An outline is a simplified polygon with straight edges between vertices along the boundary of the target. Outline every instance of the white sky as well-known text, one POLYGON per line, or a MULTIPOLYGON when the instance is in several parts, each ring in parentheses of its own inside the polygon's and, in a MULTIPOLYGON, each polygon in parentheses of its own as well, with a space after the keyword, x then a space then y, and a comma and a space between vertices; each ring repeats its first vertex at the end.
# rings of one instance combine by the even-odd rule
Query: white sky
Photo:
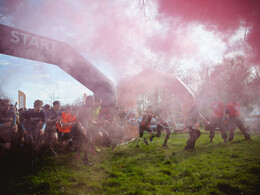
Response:
POLYGON ((18 101, 18 89, 26 94, 27 102, 27 107, 32 107, 34 100, 38 99, 42 99, 45 104, 51 104, 53 100, 60 100, 64 104, 70 104, 74 102, 77 98, 83 98, 83 94, 91 95, 93 93, 61 69, 58 66, 34 61, 18 58, 0 54, 0 61, 1 79, 3 83, 3 89, 6 94, 10 97, 13 103, 18 101))

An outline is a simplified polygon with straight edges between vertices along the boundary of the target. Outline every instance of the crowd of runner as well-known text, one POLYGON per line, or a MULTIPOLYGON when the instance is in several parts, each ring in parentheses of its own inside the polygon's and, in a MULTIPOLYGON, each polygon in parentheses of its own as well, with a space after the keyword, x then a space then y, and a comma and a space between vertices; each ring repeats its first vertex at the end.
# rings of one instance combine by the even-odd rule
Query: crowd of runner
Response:
MULTIPOLYGON (((88 154, 94 154, 99 151, 103 147, 114 147, 125 138, 125 133, 124 126, 127 120, 130 124, 129 113, 119 110, 114 107, 102 107, 102 99, 96 99, 92 96, 87 96, 85 103, 81 107, 75 107, 67 106, 61 109, 61 105, 59 101, 54 101, 52 106, 45 104, 40 100, 35 100, 33 109, 28 109, 22 108, 18 109, 10 103, 8 99, 0 100, 0 141, 1 145, 0 158, 8 158, 15 150, 15 154, 19 153, 32 159, 32 162, 37 156, 55 155, 69 151, 76 152, 76 159, 81 159, 81 153, 83 153, 82 162, 87 165, 91 164, 88 159, 88 154)), ((185 120, 185 128, 190 136, 184 149, 194 149, 196 140, 200 137, 201 133, 199 129, 199 118, 210 128, 210 142, 212 142, 215 132, 217 126, 220 130, 224 142, 233 140, 236 127, 240 129, 246 139, 251 139, 249 135, 240 113, 239 102, 234 98, 226 105, 221 101, 216 99, 211 103, 212 113, 209 121, 204 118, 199 111, 198 105, 195 104, 188 113, 185 120), (227 130, 229 130, 229 136, 227 136, 227 130)), ((163 130, 167 133, 162 147, 167 147, 167 142, 171 134, 171 129, 167 119, 167 115, 164 109, 154 112, 150 105, 143 113, 138 124, 139 128, 139 137, 137 147, 139 147, 139 142, 143 136, 144 130, 151 134, 149 142, 151 142, 155 136, 160 137, 163 130), (156 129, 151 128, 151 121, 154 118, 157 122, 156 129)), ((148 141, 144 138, 142 139, 148 146, 148 141)))
POLYGON ((35 100, 33 109, 28 109, 22 108, 17 110, 15 106, 12 105, 8 99, 1 100, 0 105, 0 139, 1 147, 0 156, 5 158, 17 151, 34 160, 38 156, 43 156, 50 155, 54 156, 58 153, 63 153, 67 151, 76 151, 76 159, 80 159, 80 153, 84 152, 83 162, 89 165, 88 157, 88 153, 94 153, 99 150, 103 146, 111 146, 114 148, 120 138, 123 138, 124 131, 122 126, 117 122, 121 120, 115 108, 105 108, 101 109, 102 99, 97 99, 95 100, 93 96, 88 96, 84 105, 80 107, 75 107, 67 106, 61 109, 61 105, 59 101, 54 101, 52 106, 43 104, 43 101, 39 100, 35 100))

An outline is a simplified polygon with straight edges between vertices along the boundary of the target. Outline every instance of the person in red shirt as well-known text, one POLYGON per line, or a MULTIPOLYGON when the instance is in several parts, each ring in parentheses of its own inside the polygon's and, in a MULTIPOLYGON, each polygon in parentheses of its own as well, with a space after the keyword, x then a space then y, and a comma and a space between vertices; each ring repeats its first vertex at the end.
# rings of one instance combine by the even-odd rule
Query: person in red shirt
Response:
POLYGON ((221 132, 222 138, 223 138, 225 143, 227 138, 226 128, 224 128, 224 113, 225 107, 223 102, 219 100, 215 99, 214 99, 211 104, 212 111, 210 119, 210 141, 211 143, 215 135, 215 131, 216 127, 219 127, 221 132))
MULTIPOLYGON (((142 138, 143 135, 145 130, 151 135, 150 140, 151 142, 154 136, 154 133, 151 128, 150 125, 150 123, 153 117, 155 117, 154 113, 153 115, 152 107, 150 106, 148 106, 147 110, 143 112, 142 116, 142 120, 139 126, 139 138, 142 138)), ((145 138, 143 139, 146 144, 147 146, 148 144, 148 143, 146 139, 145 138)), ((138 148, 139 146, 139 139, 136 147, 138 148)))
POLYGON ((238 101, 237 101, 235 96, 233 96, 231 100, 226 106, 226 112, 225 112, 228 117, 229 121, 228 127, 229 129, 229 137, 228 141, 232 141, 234 137, 234 134, 235 132, 237 126, 243 134, 246 140, 250 139, 250 135, 248 133, 243 120, 240 113, 240 105, 238 101))

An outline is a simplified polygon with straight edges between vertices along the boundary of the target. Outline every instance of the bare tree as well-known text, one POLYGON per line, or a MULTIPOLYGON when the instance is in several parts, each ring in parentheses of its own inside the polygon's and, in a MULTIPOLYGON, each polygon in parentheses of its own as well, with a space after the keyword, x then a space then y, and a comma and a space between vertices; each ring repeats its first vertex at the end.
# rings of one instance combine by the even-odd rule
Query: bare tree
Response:
POLYGON ((210 103, 213 98, 217 98, 221 99, 226 102, 230 99, 231 96, 235 95, 239 98, 241 105, 248 106, 252 101, 252 92, 254 91, 249 89, 256 87, 253 83, 254 80, 257 84, 257 74, 253 75, 253 71, 252 67, 246 64, 243 56, 239 55, 237 56, 228 58, 224 58, 222 62, 218 64, 212 66, 202 81, 201 88, 198 93, 197 97, 203 102, 203 107, 207 107, 210 103))
POLYGON ((175 75, 179 77, 183 76, 184 74, 184 72, 181 68, 183 64, 178 60, 173 60, 169 61, 168 59, 164 59, 159 57, 156 59, 151 59, 146 62, 142 65, 142 69, 144 70, 148 69, 153 70, 170 73, 175 75))
POLYGON ((55 100, 59 100, 59 97, 56 96, 56 90, 55 89, 52 91, 47 91, 47 92, 49 99, 47 100, 43 100, 49 102, 50 105, 52 105, 52 104, 55 100))

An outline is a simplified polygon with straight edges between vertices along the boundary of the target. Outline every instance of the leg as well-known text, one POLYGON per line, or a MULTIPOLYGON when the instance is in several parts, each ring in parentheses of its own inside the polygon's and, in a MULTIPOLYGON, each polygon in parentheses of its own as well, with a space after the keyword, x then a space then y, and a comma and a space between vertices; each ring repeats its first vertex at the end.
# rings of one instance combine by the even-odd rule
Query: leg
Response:
POLYGON ((224 143, 226 143, 227 137, 226 126, 224 122, 224 120, 220 119, 218 125, 220 128, 221 134, 224 141, 224 143))
POLYGON ((209 135, 210 139, 210 142, 212 142, 213 137, 214 139, 215 134, 215 130, 217 126, 217 120, 213 118, 212 118, 210 122, 210 137, 209 135))
POLYGON ((164 128, 164 126, 162 124, 158 123, 157 126, 157 132, 156 137, 160 137, 161 135, 161 133, 164 128))
POLYGON ((32 165, 33 164, 36 156, 36 145, 38 137, 39 132, 38 129, 36 129, 32 130, 29 134, 30 134, 29 137, 29 157, 31 161, 32 165))
POLYGON ((32 152, 33 148, 33 137, 31 132, 29 131, 27 135, 25 135, 25 142, 24 153, 26 157, 31 157, 32 152))
POLYGON ((234 117, 230 117, 229 126, 228 124, 229 132, 229 137, 228 141, 232 141, 234 137, 234 135, 236 128, 236 118, 234 117))
POLYGON ((51 134, 51 141, 49 146, 50 154, 54 156, 58 155, 57 154, 54 150, 54 146, 55 146, 58 140, 58 135, 56 131, 53 131, 51 134))
POLYGON ((36 153, 38 153, 42 147, 42 146, 44 142, 44 134, 42 135, 38 134, 38 137, 37 142, 35 148, 36 153))
POLYGON ((47 152, 51 155, 55 155, 53 156, 57 155, 55 151, 53 150, 54 146, 56 143, 58 139, 58 138, 56 130, 52 129, 46 129, 44 136, 44 147, 46 151, 47 152))
MULTIPOLYGON (((142 138, 144 132, 146 128, 146 126, 140 125, 139 128, 139 138, 142 138)), ((138 149, 139 145, 140 140, 137 141, 137 146, 136 146, 138 149)), ((144 138, 145 143, 148 145, 148 143, 144 138)))
POLYGON ((250 139, 250 135, 248 134, 247 129, 246 129, 243 121, 241 117, 237 117, 237 125, 240 130, 243 134, 246 140, 249 139, 250 139))
POLYGON ((194 129, 194 137, 193 148, 194 148, 196 140, 200 137, 201 133, 198 129, 194 129))
MULTIPOLYGON (((153 140, 154 136, 154 134, 150 126, 151 125, 146 125, 146 127, 145 127, 148 133, 151 135, 150 140, 151 142, 153 140)), ((145 139, 144 137, 144 142, 145 142, 147 146, 148 144, 148 143, 145 139)))
POLYGON ((84 138, 82 141, 83 155, 83 163, 86 165, 92 165, 92 163, 90 163, 88 159, 88 155, 90 148, 90 146, 87 139, 84 138))
POLYGON ((190 136, 187 142, 186 143, 185 150, 192 149, 192 143, 193 139, 192 134, 193 136, 192 131, 192 127, 189 127, 189 136, 190 136))
POLYGON ((167 134, 166 135, 163 145, 163 147, 167 147, 167 142, 171 134, 170 128, 168 122, 163 123, 164 126, 167 134))
POLYGON ((150 142, 152 142, 154 137, 156 136, 153 134, 152 134, 150 138, 150 142))
POLYGON ((185 148, 186 150, 189 149, 194 149, 195 144, 196 140, 200 137, 201 133, 198 129, 192 128, 190 130, 190 138, 187 142, 187 144, 185 148))
POLYGON ((83 146, 82 148, 81 138, 78 138, 73 140, 73 145, 75 149, 76 153, 76 160, 78 160, 82 157, 80 157, 80 154, 82 151, 83 146))

